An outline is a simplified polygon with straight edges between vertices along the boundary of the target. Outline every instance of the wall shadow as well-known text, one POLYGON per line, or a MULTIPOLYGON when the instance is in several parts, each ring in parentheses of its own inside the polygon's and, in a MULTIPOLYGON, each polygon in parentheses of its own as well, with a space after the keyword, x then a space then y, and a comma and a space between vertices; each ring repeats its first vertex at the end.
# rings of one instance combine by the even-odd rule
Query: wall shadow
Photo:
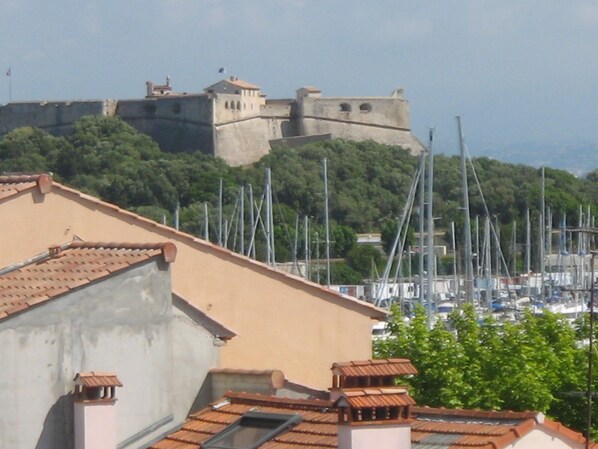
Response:
POLYGON ((49 410, 45 419, 42 432, 35 449, 54 449, 59 448, 70 449, 74 449, 74 413, 73 394, 69 393, 60 397, 56 402, 49 410))

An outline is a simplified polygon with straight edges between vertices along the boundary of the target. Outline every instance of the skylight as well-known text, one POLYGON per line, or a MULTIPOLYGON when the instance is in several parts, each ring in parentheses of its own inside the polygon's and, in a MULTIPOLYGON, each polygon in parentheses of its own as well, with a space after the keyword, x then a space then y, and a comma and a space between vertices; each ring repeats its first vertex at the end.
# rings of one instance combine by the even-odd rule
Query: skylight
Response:
POLYGON ((203 443, 201 447, 205 449, 255 449, 284 431, 289 428, 299 423, 303 418, 299 415, 265 413, 250 411, 244 414, 240 419, 230 425, 226 428, 203 443))

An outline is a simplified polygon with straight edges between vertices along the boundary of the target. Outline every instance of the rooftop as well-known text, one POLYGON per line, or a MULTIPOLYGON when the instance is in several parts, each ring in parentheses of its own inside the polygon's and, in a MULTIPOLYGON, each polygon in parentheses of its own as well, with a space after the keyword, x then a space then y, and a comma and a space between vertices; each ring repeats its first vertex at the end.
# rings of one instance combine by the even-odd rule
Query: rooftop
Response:
POLYGON ((24 262, 0 270, 0 320, 57 297, 96 281, 158 256, 162 257, 165 262, 173 262, 176 256, 176 246, 172 243, 147 244, 84 242, 75 241, 65 245, 52 247, 46 252, 24 262))
MULTIPOLYGON (((301 415, 302 419, 300 423, 260 446, 260 449, 321 449, 338 447, 338 412, 331 402, 319 400, 297 400, 253 394, 228 392, 225 397, 206 408, 190 416, 180 429, 152 446, 152 449, 198 449, 201 443, 216 435, 250 411, 268 413, 290 414, 295 413, 301 415)), ((555 422, 544 418, 542 414, 527 412, 487 412, 421 407, 411 407, 411 437, 413 449, 500 449, 505 448, 537 427, 542 425, 568 439, 579 442, 584 442, 583 436, 555 422)))
POLYGON ((394 376, 413 375, 417 374, 417 370, 408 359, 378 359, 376 360, 352 361, 353 362, 334 363, 331 369, 335 375, 355 377, 370 376, 394 376))

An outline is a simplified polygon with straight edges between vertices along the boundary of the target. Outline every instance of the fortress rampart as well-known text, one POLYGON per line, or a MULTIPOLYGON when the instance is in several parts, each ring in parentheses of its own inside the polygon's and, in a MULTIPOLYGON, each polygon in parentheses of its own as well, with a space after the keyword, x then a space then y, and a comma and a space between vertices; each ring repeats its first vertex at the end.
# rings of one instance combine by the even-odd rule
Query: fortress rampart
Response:
POLYGON ((388 97, 322 97, 319 90, 311 87, 298 89, 296 99, 283 99, 267 100, 259 87, 232 77, 205 89, 203 94, 173 94, 168 78, 165 86, 147 82, 147 96, 141 99, 121 100, 54 101, 10 103, 0 107, 0 138, 15 128, 29 126, 41 128, 54 135, 63 135, 71 131, 74 122, 83 116, 92 115, 118 116, 138 130, 151 136, 163 150, 171 152, 184 152, 199 151, 222 158, 231 165, 245 165, 258 160, 269 152, 271 144, 303 137, 307 140, 314 140, 321 136, 351 140, 372 140, 382 143, 401 146, 417 155, 424 147, 411 133, 409 119, 409 106, 399 89, 388 97))

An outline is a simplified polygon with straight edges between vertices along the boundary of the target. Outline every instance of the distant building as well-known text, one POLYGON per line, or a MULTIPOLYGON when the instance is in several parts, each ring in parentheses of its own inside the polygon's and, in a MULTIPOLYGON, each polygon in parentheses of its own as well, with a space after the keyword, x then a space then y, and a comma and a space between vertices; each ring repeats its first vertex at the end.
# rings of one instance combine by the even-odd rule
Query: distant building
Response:
POLYGON ((418 155, 424 147, 411 132, 408 101, 403 98, 403 89, 397 89, 389 97, 324 97, 318 88, 304 87, 297 90, 295 99, 281 99, 267 100, 260 87, 232 76, 206 88, 203 93, 188 94, 173 91, 169 77, 163 85, 146 82, 146 98, 129 100, 97 100, 18 102, 0 106, 0 137, 19 127, 30 126, 40 128, 56 135, 63 135, 71 131, 74 122, 85 115, 118 116, 138 130, 153 137, 163 150, 171 152, 199 151, 222 158, 231 165, 244 165, 257 161, 277 145, 295 146, 317 140, 336 138, 359 141, 372 140, 380 143, 400 146, 418 155))

